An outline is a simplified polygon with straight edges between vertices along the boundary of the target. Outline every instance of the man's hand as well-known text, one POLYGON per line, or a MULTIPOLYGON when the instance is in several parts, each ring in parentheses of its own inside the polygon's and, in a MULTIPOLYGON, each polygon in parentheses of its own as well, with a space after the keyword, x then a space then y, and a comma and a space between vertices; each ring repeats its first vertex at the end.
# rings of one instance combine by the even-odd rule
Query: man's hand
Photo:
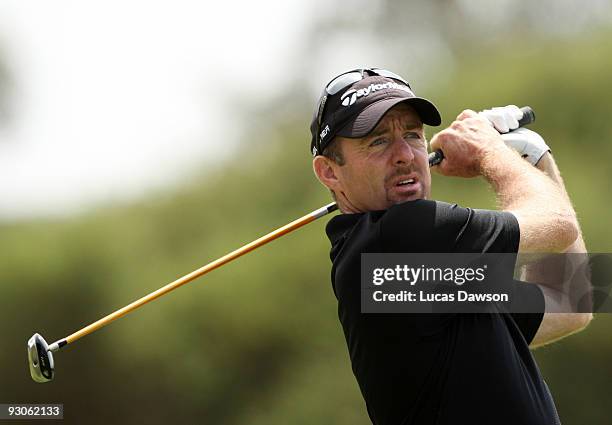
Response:
POLYGON ((487 118, 471 110, 464 110, 449 127, 438 133, 433 137, 430 143, 432 151, 439 149, 444 153, 444 160, 438 165, 432 168, 441 174, 449 176, 468 177, 474 177, 482 174, 483 164, 488 158, 498 153, 511 154, 510 150, 505 144, 499 132, 495 130, 487 118))
POLYGON ((546 152, 551 150, 541 136, 537 133, 527 129, 519 128, 519 120, 523 117, 523 113, 515 104, 502 107, 496 107, 482 111, 479 115, 484 116, 495 128, 502 136, 506 145, 517 151, 519 155, 533 165, 537 164, 546 152))

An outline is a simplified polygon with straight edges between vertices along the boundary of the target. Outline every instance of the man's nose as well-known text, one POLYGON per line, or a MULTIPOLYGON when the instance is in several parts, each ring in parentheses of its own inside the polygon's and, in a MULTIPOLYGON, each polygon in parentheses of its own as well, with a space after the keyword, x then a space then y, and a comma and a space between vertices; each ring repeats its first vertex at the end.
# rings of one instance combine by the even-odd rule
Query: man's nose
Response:
POLYGON ((395 165, 410 164, 413 162, 415 156, 411 146, 402 136, 395 136, 393 143, 393 161, 395 165))

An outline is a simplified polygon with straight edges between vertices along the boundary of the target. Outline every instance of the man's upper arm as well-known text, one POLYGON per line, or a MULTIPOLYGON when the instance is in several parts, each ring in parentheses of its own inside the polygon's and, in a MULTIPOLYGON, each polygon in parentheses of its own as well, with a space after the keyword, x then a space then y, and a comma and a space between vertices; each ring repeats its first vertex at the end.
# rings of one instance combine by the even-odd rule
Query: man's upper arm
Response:
POLYGON ((539 287, 544 295, 545 309, 546 312, 532 342, 529 347, 535 348, 546 344, 551 343, 577 332, 586 327, 592 317, 592 313, 568 313, 571 309, 567 302, 567 296, 552 288, 542 285, 531 284, 539 287))
MULTIPOLYGON (((538 220, 505 211, 484 210, 464 208, 457 205, 438 201, 419 200, 400 204, 390 208, 381 219, 381 231, 387 252, 454 252, 515 253, 522 249, 528 249, 547 235, 546 231, 534 235, 538 220), (523 228, 528 232, 526 236, 523 232, 523 228)), ((531 283, 520 283, 519 290, 527 296, 530 301, 539 303, 533 313, 513 314, 515 321, 531 347, 539 346, 561 338, 581 329, 588 323, 590 314, 564 313, 551 313, 555 311, 570 311, 559 303, 560 298, 556 291, 544 286, 531 283)))

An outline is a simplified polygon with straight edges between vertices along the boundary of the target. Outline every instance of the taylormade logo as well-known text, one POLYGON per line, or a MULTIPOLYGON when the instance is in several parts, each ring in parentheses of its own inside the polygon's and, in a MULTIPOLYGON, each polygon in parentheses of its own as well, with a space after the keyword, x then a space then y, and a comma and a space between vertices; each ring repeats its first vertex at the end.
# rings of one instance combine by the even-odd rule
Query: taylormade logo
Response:
POLYGON ((353 105, 356 101, 358 96, 357 95, 357 90, 353 89, 348 89, 341 97, 343 107, 344 106, 348 106, 353 105))
POLYGON ((388 83, 375 84, 371 84, 367 87, 356 90, 352 89, 347 90, 341 97, 341 102, 343 106, 348 106, 352 105, 356 102, 358 98, 366 96, 376 91, 387 89, 395 89, 404 91, 408 93, 414 97, 414 93, 406 86, 393 82, 386 82, 388 83))

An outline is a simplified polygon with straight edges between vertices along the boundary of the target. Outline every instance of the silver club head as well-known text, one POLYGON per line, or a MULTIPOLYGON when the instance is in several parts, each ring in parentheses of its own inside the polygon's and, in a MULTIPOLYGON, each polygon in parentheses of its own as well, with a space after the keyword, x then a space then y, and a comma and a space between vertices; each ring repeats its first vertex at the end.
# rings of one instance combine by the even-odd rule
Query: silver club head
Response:
POLYGON ((27 347, 30 372, 33 380, 40 383, 48 382, 52 380, 54 376, 54 359, 47 343, 42 336, 37 333, 36 332, 28 341, 27 347))

